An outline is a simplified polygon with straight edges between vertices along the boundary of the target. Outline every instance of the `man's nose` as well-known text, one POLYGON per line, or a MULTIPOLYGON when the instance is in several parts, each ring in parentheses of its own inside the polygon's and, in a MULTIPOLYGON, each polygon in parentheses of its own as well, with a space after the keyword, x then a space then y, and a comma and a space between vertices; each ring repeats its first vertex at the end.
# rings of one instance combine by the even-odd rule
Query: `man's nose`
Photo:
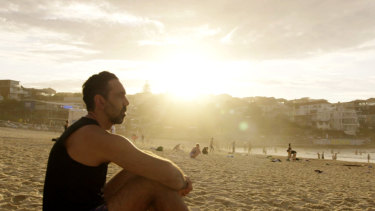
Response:
POLYGON ((123 102, 124 106, 128 106, 129 104, 129 102, 127 98, 125 97, 123 102))

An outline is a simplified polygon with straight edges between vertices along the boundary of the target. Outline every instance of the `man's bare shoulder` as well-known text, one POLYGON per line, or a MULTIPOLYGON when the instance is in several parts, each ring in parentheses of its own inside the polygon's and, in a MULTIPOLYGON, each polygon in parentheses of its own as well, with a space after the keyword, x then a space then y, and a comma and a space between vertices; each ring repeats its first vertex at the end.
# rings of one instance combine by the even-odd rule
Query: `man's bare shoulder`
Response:
POLYGON ((82 163, 90 165, 95 165, 99 163, 108 162, 112 162, 112 155, 120 153, 118 149, 125 150, 123 149, 129 150, 132 144, 126 138, 122 136, 109 133, 105 130, 96 125, 87 125, 77 130, 68 140, 67 145, 68 153, 76 160, 82 163))
POLYGON ((119 135, 110 133, 102 128, 96 125, 88 125, 86 126, 81 128, 80 131, 76 131, 80 134, 77 134, 82 137, 82 140, 85 140, 91 142, 104 142, 107 144, 108 144, 119 141, 129 141, 126 137, 119 135))

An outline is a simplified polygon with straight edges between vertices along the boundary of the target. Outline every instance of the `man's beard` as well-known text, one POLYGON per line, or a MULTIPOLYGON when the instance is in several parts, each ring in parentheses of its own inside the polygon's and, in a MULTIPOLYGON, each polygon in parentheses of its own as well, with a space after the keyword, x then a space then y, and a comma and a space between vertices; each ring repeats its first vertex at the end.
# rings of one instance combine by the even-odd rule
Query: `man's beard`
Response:
MULTIPOLYGON (((121 110, 118 115, 114 116, 112 116, 108 113, 110 112, 106 112, 109 117, 109 121, 113 124, 121 124, 123 122, 125 115, 126 110, 127 110, 126 106, 124 106, 121 110)), ((110 103, 112 108, 114 108, 113 104, 111 103, 110 103)))

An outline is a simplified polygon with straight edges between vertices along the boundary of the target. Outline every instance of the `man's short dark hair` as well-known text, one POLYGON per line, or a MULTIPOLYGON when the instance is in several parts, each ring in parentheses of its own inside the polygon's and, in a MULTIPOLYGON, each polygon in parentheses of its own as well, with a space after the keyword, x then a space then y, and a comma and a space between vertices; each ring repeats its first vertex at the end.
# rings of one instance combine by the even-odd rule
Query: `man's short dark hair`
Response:
POLYGON ((87 111, 92 111, 95 109, 94 96, 98 94, 102 96, 107 99, 109 91, 111 91, 109 89, 108 82, 113 79, 118 79, 116 75, 107 71, 103 71, 98 74, 93 75, 84 83, 82 87, 83 89, 83 99, 86 105, 87 111))

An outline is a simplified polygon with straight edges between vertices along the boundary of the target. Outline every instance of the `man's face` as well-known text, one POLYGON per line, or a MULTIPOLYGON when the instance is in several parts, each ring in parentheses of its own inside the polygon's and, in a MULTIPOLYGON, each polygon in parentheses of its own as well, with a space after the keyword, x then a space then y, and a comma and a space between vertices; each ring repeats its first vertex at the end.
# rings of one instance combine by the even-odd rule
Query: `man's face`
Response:
POLYGON ((112 124, 120 124, 123 122, 124 118, 126 115, 126 108, 129 104, 129 102, 127 98, 126 97, 126 93, 124 88, 117 78, 112 80, 110 80, 108 84, 110 88, 110 90, 107 97, 107 102, 104 108, 104 111, 107 115, 109 119, 112 124))

